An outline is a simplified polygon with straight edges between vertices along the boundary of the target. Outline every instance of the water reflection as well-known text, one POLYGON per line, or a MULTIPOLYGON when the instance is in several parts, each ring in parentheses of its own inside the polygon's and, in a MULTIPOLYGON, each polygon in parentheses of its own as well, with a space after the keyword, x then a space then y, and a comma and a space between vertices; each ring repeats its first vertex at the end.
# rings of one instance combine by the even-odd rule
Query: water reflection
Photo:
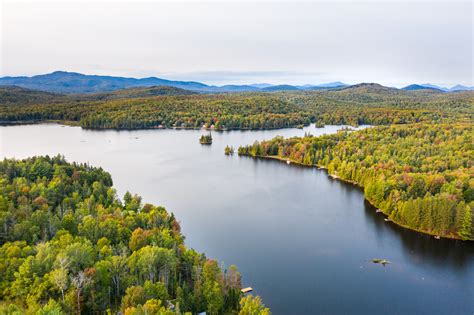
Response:
POLYGON ((471 267, 468 262, 472 263, 474 259, 474 243, 457 240, 443 239, 437 240, 432 236, 427 235, 409 230, 401 227, 391 222, 384 222, 385 216, 375 212, 376 208, 371 205, 368 201, 364 200, 366 220, 377 233, 380 238, 382 234, 389 233, 396 236, 400 239, 406 256, 417 261, 430 260, 430 263, 434 263, 441 267, 445 267, 450 265, 457 270, 471 267))

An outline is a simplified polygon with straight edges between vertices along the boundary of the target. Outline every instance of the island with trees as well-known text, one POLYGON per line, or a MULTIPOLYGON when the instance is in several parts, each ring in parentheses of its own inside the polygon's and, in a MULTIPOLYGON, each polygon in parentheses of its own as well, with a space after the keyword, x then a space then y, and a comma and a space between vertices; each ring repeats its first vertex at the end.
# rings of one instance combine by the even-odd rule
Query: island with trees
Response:
POLYGON ((227 145, 224 150, 225 155, 233 155, 235 150, 234 151, 234 147, 233 146, 229 146, 227 145))
POLYGON ((206 135, 201 135, 199 142, 204 145, 208 145, 212 144, 213 138, 212 140, 212 136, 210 133, 206 135))
POLYGON ((6 159, 0 162, 0 314, 117 314, 194 314, 205 311, 209 314, 269 314, 269 310, 263 304, 260 298, 241 294, 241 277, 235 266, 224 267, 204 255, 186 247, 179 223, 172 213, 168 213, 163 207, 143 203, 140 197, 127 192, 122 200, 118 199, 109 174, 102 169, 83 164, 69 163, 61 156, 51 157, 30 157, 24 160, 6 159))
POLYGON ((465 240, 474 240, 474 164, 474 128, 472 123, 438 124, 419 123, 403 125, 381 126, 355 131, 342 130, 336 134, 317 137, 309 136, 285 139, 280 137, 239 147, 238 154, 245 156, 280 159, 308 166, 315 166, 327 169, 328 174, 335 178, 357 184, 364 188, 365 198, 394 222, 404 227, 432 235, 465 240))

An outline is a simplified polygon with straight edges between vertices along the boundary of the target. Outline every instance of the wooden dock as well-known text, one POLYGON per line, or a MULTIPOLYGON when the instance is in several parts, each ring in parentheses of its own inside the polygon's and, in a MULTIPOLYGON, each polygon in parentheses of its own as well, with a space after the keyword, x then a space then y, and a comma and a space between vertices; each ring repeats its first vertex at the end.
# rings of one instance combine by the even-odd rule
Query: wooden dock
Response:
POLYGON ((253 288, 249 287, 247 287, 242 289, 241 288, 241 292, 245 294, 253 291, 253 288))

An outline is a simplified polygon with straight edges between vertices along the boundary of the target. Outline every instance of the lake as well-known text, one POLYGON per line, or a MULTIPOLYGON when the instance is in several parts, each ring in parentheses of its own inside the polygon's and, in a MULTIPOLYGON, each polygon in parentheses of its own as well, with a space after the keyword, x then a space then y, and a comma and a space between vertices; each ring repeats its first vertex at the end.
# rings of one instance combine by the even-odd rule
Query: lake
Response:
POLYGON ((55 124, 0 127, 0 157, 24 158, 32 155, 63 154, 69 161, 88 162, 93 165, 102 167, 112 174, 114 185, 121 197, 128 190, 143 196, 143 201, 164 206, 180 220, 187 245, 228 265, 236 264, 243 276, 243 284, 254 288, 274 314, 474 314, 474 244, 459 241, 439 240, 395 226, 364 201, 363 191, 355 186, 329 178, 324 170, 301 167, 276 161, 224 155, 224 146, 229 145, 236 147, 276 136, 302 136, 306 131, 316 135, 336 132, 342 126, 327 126, 318 130, 313 125, 301 129, 213 132, 214 143, 210 146, 200 145, 198 140, 203 131, 185 130, 95 131, 55 124), (393 263, 384 267, 369 261, 374 258, 387 259, 393 263))

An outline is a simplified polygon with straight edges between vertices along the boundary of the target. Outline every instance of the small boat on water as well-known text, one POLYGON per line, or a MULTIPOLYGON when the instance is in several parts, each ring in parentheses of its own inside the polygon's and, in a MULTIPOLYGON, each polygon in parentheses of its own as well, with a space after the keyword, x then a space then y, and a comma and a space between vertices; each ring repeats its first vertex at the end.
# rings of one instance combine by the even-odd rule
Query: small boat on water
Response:
POLYGON ((285 162, 289 165, 291 162, 288 160, 285 162))
POLYGON ((377 213, 379 213, 384 212, 380 209, 377 209, 376 212, 377 213))
POLYGON ((387 222, 392 221, 390 219, 386 218, 385 217, 384 221, 387 222))
POLYGON ((387 264, 391 264, 391 262, 385 259, 372 259, 371 261, 374 263, 378 264, 382 264, 384 266, 387 264))
POLYGON ((433 237, 438 240, 442 238, 438 235, 437 235, 433 237))

